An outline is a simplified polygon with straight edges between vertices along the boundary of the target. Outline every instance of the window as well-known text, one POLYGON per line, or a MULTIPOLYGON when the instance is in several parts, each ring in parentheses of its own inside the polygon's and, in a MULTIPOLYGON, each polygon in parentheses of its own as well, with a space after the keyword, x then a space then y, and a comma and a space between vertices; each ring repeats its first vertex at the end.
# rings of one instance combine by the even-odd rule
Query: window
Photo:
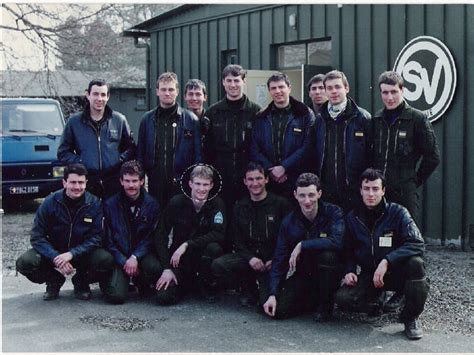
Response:
POLYGON ((303 64, 317 65, 322 66, 331 66, 331 40, 323 40, 321 41, 316 41, 290 45, 282 45, 278 47, 278 68, 282 69, 299 67, 303 64))

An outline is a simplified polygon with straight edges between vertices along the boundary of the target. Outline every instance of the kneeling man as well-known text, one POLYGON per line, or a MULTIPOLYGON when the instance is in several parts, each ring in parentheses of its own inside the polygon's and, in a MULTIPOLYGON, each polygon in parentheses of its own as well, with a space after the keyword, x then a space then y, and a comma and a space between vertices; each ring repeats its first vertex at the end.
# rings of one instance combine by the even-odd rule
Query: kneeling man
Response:
POLYGON ((102 281, 109 276, 113 268, 113 256, 101 247, 102 241, 102 204, 97 197, 86 191, 87 171, 83 164, 71 164, 64 169, 63 184, 64 188, 48 196, 37 210, 31 234, 30 242, 33 248, 21 255, 16 263, 17 271, 24 275, 32 282, 41 284, 46 282, 47 287, 42 299, 47 301, 57 299, 61 287, 65 281, 65 277, 72 277, 75 297, 82 300, 88 300, 92 297, 89 284, 95 281, 102 281))
POLYGON ((382 307, 379 301, 382 291, 387 290, 404 292, 406 299, 405 306, 400 315, 400 320, 404 322, 406 335, 410 339, 420 339, 423 335, 418 316, 422 313, 429 289, 429 284, 425 274, 425 270, 423 261, 424 243, 420 232, 407 209, 398 204, 386 202, 383 197, 385 193, 385 178, 381 171, 370 168, 364 171, 360 178, 360 189, 364 206, 349 213, 346 219, 347 230, 344 243, 347 258, 344 285, 337 293, 336 299, 338 306, 344 309, 365 309, 372 312, 374 307, 382 307), (356 275, 356 265, 361 267, 361 273, 356 275))
POLYGON ((163 213, 154 240, 160 262, 164 270, 156 283, 157 301, 161 304, 174 304, 182 297, 183 291, 191 285, 191 281, 197 281, 199 287, 202 294, 207 301, 215 301, 215 284, 211 272, 212 261, 223 254, 222 244, 224 243, 226 224, 225 208, 224 202, 217 196, 209 200, 209 194, 213 187, 213 170, 209 166, 200 164, 194 167, 190 175, 189 185, 191 189, 190 197, 184 194, 176 195, 171 199, 163 213))
POLYGON ((286 215, 291 211, 291 203, 284 198, 267 191, 266 186, 269 180, 268 173, 259 163, 251 162, 247 166, 243 182, 250 194, 236 203, 233 210, 233 216, 231 224, 232 239, 235 245, 235 253, 230 253, 216 259, 212 264, 212 272, 222 284, 226 280, 232 280, 236 278, 241 282, 242 293, 239 302, 244 306, 254 305, 258 300, 260 305, 264 303, 268 297, 268 275, 271 267, 273 254, 281 222, 286 215))
POLYGON ((150 287, 158 278, 162 271, 160 264, 152 249, 152 235, 158 223, 159 217, 159 204, 143 187, 145 179, 145 174, 141 164, 136 159, 123 163, 120 172, 120 182, 123 190, 104 202, 104 213, 105 217, 107 248, 115 258, 115 269, 104 290, 108 302, 118 304, 124 303, 127 297, 130 280, 137 287, 140 294, 145 295, 151 291, 150 287))
POLYGON ((320 179, 312 173, 302 173, 297 180, 294 195, 300 206, 284 218, 281 226, 273 259, 270 275, 269 297, 263 306, 265 313, 272 317, 279 318, 286 318, 296 314, 312 310, 316 310, 314 321, 328 321, 332 316, 334 301, 334 295, 339 283, 340 275, 338 266, 339 262, 339 253, 342 249, 343 236, 345 229, 343 213, 338 206, 320 201, 322 193, 320 179))

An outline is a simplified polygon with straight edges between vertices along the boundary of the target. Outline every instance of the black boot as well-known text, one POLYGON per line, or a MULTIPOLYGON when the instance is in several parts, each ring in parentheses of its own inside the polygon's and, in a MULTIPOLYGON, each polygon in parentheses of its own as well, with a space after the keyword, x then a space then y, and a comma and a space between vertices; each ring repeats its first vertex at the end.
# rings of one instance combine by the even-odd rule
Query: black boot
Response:
POLYGON ((405 329, 405 333, 408 339, 413 340, 417 340, 422 338, 423 336, 423 332, 422 328, 421 323, 418 318, 413 318, 415 319, 409 320, 404 322, 405 329))
POLYGON ((43 300, 48 301, 57 299, 59 297, 59 293, 60 289, 65 282, 65 280, 64 276, 55 270, 53 270, 49 275, 47 280, 46 283, 46 291, 43 295, 43 300))
POLYGON ((404 292, 396 291, 384 305, 383 307, 383 311, 387 313, 392 313, 396 312, 402 308, 405 302, 405 295, 402 293, 404 292))
POLYGON ((86 275, 80 274, 81 273, 77 273, 72 277, 72 282, 74 286, 74 294, 77 299, 82 300, 90 300, 91 298, 91 292, 89 284, 86 275))
POLYGON ((48 301, 57 299, 59 296, 59 292, 62 285, 62 284, 57 283, 53 283, 47 282, 46 291, 43 295, 43 300, 48 301))
POLYGON ((244 281, 241 287, 241 292, 239 297, 239 301, 240 305, 249 307, 257 304, 259 296, 256 282, 254 279, 252 283, 252 281, 244 281))

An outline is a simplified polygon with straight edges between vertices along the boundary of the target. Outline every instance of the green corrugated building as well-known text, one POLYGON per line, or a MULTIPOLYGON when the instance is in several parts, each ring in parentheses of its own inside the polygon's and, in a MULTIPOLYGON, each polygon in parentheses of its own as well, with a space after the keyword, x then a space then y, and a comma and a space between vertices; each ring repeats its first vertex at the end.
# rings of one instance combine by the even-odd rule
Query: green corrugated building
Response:
MULTIPOLYGON (((124 33, 129 36, 150 38, 149 44, 148 79, 149 107, 156 105, 155 82, 160 72, 173 71, 179 75, 181 87, 190 78, 199 78, 207 84, 209 93, 208 103, 214 103, 223 96, 220 74, 223 67, 230 63, 237 63, 250 70, 248 92, 255 100, 255 91, 262 90, 262 77, 268 77, 268 71, 283 71, 289 74, 293 85, 293 94, 301 99, 306 99, 305 81, 314 73, 336 68, 345 72, 351 85, 349 94, 362 106, 373 113, 382 106, 377 81, 380 72, 392 69, 407 44, 421 36, 432 37, 447 48, 455 64, 455 71, 449 74, 449 64, 437 60, 436 55, 443 56, 443 52, 417 52, 410 58, 411 72, 416 78, 406 87, 418 92, 421 101, 439 100, 449 94, 449 89, 443 90, 451 82, 451 94, 444 106, 445 113, 433 121, 443 161, 422 189, 422 229, 430 244, 453 245, 469 250, 474 244, 474 92, 470 83, 474 81, 474 6, 469 4, 422 4, 408 5, 382 4, 334 5, 314 4, 268 4, 242 5, 207 4, 203 5, 182 5, 134 27, 124 33), (423 66, 423 60, 432 61, 432 66, 423 66)), ((420 110, 430 109, 421 104, 420 110)), ((431 48, 429 43, 422 50, 431 48)))

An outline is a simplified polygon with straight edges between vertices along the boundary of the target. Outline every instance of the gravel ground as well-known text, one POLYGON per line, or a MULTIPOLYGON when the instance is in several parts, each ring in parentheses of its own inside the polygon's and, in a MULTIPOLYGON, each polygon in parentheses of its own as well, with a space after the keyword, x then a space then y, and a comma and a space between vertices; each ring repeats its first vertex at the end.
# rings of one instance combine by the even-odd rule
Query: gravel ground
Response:
MULTIPOLYGON (((428 276, 431 281, 431 287, 424 313, 420 316, 425 330, 435 330, 447 333, 452 332, 470 336, 474 336, 474 307, 472 301, 474 293, 474 253, 450 250, 440 247, 428 246, 425 258, 428 276)), ((15 275, 15 259, 29 248, 29 233, 34 216, 34 212, 38 205, 38 201, 27 203, 23 206, 19 206, 0 217, 2 221, 2 251, 3 275, 15 275)), ((362 314, 344 314, 343 317, 371 323, 375 326, 381 326, 397 321, 397 314, 385 314, 376 319, 370 319, 362 314)), ((112 328, 129 328, 129 322, 124 322, 119 319, 98 319, 86 317, 81 321, 112 328)), ((153 325, 140 323, 138 328, 147 328, 153 325)), ((336 317, 342 315, 336 313, 336 317)))

